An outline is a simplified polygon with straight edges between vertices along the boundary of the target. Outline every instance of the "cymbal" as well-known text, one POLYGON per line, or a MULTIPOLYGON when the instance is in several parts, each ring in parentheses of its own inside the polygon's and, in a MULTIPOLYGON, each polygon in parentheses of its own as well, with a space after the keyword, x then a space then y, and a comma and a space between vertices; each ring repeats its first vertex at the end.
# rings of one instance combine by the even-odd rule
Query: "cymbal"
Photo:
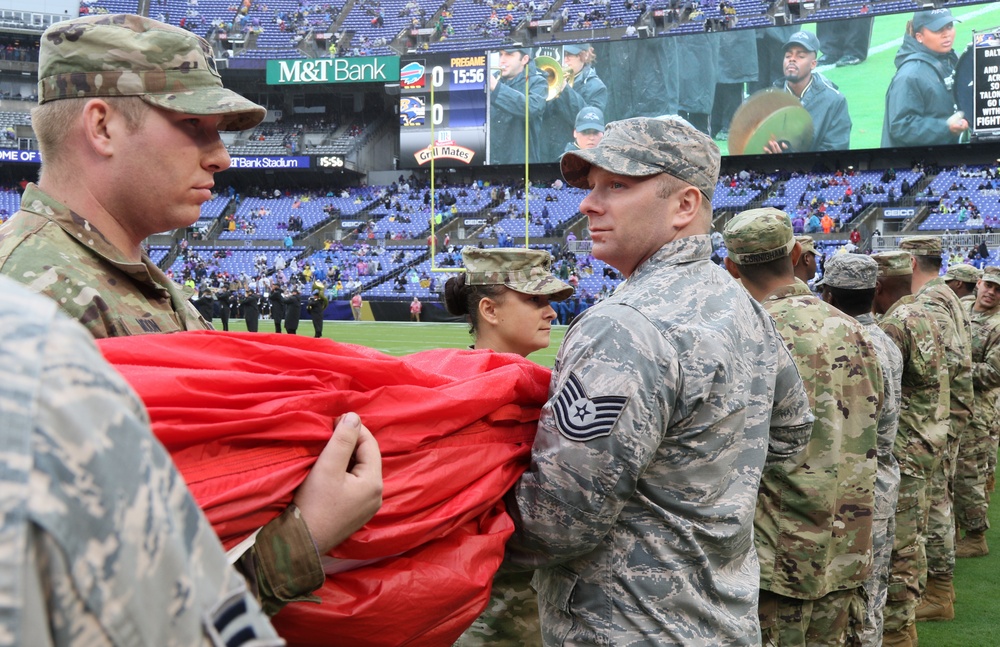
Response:
POLYGON ((808 150, 812 143, 814 132, 813 122, 810 114, 801 106, 792 106, 779 109, 763 120, 750 135, 744 148, 744 154, 763 154, 765 145, 773 138, 783 145, 785 152, 800 152, 808 150))
POLYGON ((731 121, 729 128, 728 146, 730 154, 740 155, 745 152, 747 142, 760 123, 776 111, 782 108, 797 106, 801 108, 801 102, 793 95, 780 89, 765 89, 754 94, 750 97, 738 108, 731 121))

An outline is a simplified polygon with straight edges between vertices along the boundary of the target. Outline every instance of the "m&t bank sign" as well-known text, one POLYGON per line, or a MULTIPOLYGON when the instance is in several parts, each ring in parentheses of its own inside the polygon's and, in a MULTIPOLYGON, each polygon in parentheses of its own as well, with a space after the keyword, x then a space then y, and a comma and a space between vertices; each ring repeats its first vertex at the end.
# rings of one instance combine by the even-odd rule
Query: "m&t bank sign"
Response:
POLYGON ((399 78, 399 57, 364 57, 325 59, 268 60, 266 70, 266 84, 271 85, 302 84, 323 84, 357 82, 397 82, 399 78))

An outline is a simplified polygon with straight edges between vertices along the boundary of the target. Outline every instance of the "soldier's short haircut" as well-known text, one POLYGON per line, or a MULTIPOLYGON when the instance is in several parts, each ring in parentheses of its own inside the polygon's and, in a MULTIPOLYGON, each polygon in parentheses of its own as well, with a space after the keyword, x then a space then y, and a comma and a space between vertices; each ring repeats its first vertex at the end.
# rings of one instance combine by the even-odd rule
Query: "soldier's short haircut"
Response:
POLYGON ((791 256, 786 255, 776 259, 762 263, 758 263, 742 265, 733 261, 738 269, 741 276, 751 283, 757 284, 780 278, 786 277, 794 273, 791 256))
POLYGON ((943 262, 942 258, 939 256, 915 256, 917 267, 922 271, 928 272, 929 271, 938 271, 942 268, 943 262))
MULTIPOLYGON (((61 157, 60 152, 65 145, 67 136, 86 103, 93 98, 82 97, 49 102, 35 107, 31 112, 32 126, 39 143, 39 148, 43 163, 55 161, 61 157)), ((138 130, 151 107, 136 96, 124 96, 122 97, 101 97, 115 111, 123 116, 128 132, 133 133, 138 130)))
MULTIPOLYGON (((696 188, 692 184, 667 173, 662 173, 657 178, 658 185, 657 198, 666 199, 676 192, 687 187, 691 187, 696 188)), ((707 215, 709 219, 709 226, 711 222, 712 206, 711 201, 703 198, 701 205, 700 212, 703 216, 707 215)))
POLYGON ((865 289, 848 289, 829 286, 823 286, 824 293, 829 293, 832 297, 832 305, 844 313, 852 317, 871 312, 872 306, 876 292, 875 288, 865 289))

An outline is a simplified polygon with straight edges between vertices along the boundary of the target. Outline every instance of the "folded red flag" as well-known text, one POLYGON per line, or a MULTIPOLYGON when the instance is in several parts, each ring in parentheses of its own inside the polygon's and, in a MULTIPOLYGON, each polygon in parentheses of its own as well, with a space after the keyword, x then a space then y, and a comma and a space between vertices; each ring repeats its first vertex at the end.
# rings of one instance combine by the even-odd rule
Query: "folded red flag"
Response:
POLYGON ((103 353, 137 391, 149 410, 154 433, 166 447, 225 546, 230 548, 283 511, 329 438, 338 415, 354 410, 377 438, 383 458, 384 504, 372 520, 330 554, 335 558, 367 561, 363 566, 329 576, 319 594, 323 604, 293 603, 275 617, 276 628, 293 645, 349 644, 449 646, 485 607, 492 578, 502 559, 504 545, 513 528, 500 499, 526 468, 539 411, 547 396, 550 370, 515 355, 445 348, 397 358, 363 347, 289 335, 192 332, 98 340, 103 353))

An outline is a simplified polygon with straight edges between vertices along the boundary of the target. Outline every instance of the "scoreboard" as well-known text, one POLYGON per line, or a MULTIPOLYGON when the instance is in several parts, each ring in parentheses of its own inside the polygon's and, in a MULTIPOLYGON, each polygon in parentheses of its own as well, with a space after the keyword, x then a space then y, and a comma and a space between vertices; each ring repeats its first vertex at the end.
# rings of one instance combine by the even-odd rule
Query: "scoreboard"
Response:
POLYGON ((427 165, 433 159, 436 167, 478 166, 485 164, 486 142, 486 54, 482 52, 452 53, 448 52, 410 56, 401 59, 400 80, 400 167, 415 168, 427 165), (433 88, 433 106, 430 100, 433 88))

